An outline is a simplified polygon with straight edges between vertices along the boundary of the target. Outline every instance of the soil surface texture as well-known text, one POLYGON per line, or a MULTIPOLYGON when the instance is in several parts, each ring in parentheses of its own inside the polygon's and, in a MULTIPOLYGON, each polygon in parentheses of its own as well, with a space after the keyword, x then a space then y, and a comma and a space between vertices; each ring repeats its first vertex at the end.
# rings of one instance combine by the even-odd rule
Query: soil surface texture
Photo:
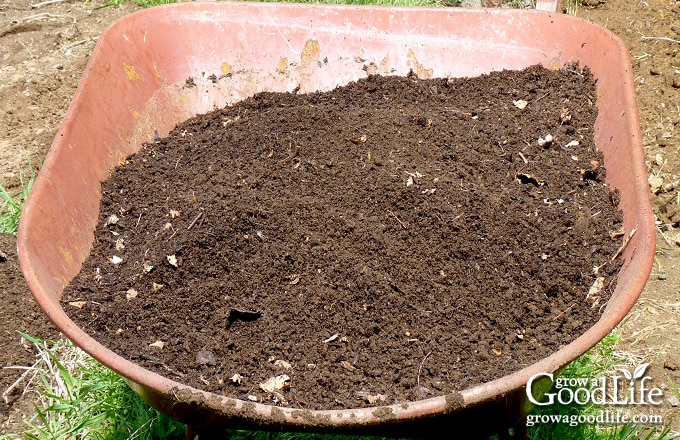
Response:
POLYGON ((336 409, 396 403, 440 395, 495 379, 538 361, 576 338, 597 320, 615 284, 621 243, 621 217, 616 207, 618 198, 605 183, 601 155, 594 149, 595 85, 589 72, 573 66, 557 71, 535 66, 518 72, 497 72, 477 78, 421 80, 415 77, 371 77, 327 93, 297 94, 262 93, 230 107, 193 118, 133 156, 104 183, 100 219, 91 256, 64 295, 64 307, 73 319, 100 342, 143 366, 185 384, 234 397, 313 409, 336 409))

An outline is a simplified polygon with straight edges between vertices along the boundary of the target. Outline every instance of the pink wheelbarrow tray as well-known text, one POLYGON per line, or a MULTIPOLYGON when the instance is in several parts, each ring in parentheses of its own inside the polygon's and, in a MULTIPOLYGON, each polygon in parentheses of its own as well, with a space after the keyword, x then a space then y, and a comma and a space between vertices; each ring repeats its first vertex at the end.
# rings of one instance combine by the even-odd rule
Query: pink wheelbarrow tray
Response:
MULTIPOLYGON (((262 3, 229 3, 191 2, 138 11, 114 24, 102 34, 22 214, 18 243, 20 263, 29 286, 38 303, 66 337, 123 377, 144 400, 168 415, 190 425, 196 433, 207 427, 225 425, 236 428, 417 436, 447 426, 462 434, 487 435, 521 422, 532 408, 524 390, 528 379, 536 373, 557 371, 595 345, 621 321, 639 296, 651 272, 655 247, 655 235, 629 55, 623 43, 609 31, 583 20, 560 14, 533 10, 367 7, 262 3), (591 69, 597 81, 598 118, 595 127, 596 146, 603 152, 609 185, 619 190, 626 234, 636 231, 622 254, 625 262, 612 297, 598 322, 570 344, 537 363, 503 377, 444 396, 380 407, 324 411, 283 407, 239 400, 198 390, 153 373, 105 348, 70 320, 59 303, 63 289, 77 273, 91 250, 98 216, 102 182, 117 165, 157 134, 165 135, 181 120, 245 98, 259 91, 328 90, 373 73, 406 75, 411 69, 421 77, 474 76, 494 70, 523 68, 538 63, 557 69, 574 60, 591 69), (195 87, 183 87, 188 77, 194 78, 195 87)), ((535 382, 535 395, 546 392, 551 383, 535 382)))

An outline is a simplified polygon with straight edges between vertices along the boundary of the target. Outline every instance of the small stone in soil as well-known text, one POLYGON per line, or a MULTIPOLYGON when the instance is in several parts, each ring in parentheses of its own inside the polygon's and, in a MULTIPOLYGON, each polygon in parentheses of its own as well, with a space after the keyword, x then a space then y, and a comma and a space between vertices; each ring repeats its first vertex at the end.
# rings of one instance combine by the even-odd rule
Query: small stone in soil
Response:
POLYGON ((216 361, 215 355, 212 351, 208 350, 200 350, 196 355, 196 363, 200 365, 215 365, 216 361))

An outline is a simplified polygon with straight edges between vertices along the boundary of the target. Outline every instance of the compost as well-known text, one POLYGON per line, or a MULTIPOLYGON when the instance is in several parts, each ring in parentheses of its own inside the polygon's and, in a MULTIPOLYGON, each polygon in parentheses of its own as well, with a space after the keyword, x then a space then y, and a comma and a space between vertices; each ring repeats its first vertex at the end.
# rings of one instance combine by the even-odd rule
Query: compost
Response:
POLYGON ((615 285, 624 239, 617 195, 605 183, 605 169, 592 137, 597 108, 595 84, 589 70, 570 65, 560 70, 537 67, 460 79, 372 76, 325 93, 260 93, 241 102, 188 120, 126 160, 103 184, 101 210, 92 253, 62 297, 68 314, 89 334, 119 354, 155 372, 191 386, 237 398, 310 409, 338 409, 398 403, 450 393, 509 374, 544 358, 579 336, 598 320, 615 285))

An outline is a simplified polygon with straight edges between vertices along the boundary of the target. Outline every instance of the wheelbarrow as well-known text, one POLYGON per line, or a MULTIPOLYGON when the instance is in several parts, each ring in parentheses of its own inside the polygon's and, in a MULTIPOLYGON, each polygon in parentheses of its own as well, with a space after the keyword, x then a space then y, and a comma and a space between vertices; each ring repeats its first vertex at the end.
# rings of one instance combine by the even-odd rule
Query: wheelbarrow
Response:
MULTIPOLYGON (((308 5, 304 4, 191 2, 139 11, 113 24, 101 36, 24 209, 19 229, 18 248, 21 267, 35 299, 64 335, 104 365, 123 376, 137 394, 160 411, 187 424, 190 439, 216 425, 252 429, 415 436, 453 427, 463 436, 485 436, 519 424, 533 408, 525 393, 528 379, 538 373, 558 371, 600 341, 621 321, 639 296, 651 272, 655 248, 655 234, 629 54, 621 40, 607 30, 583 20, 553 12, 530 10, 308 5), (145 369, 101 345, 69 319, 59 302, 64 288, 77 273, 91 250, 98 217, 102 183, 116 166, 156 136, 167 134, 178 122, 263 91, 312 91, 333 89, 371 73, 405 75, 413 70, 420 77, 468 77, 503 69, 519 69, 539 63, 549 68, 560 68, 571 61, 590 68, 597 82, 598 115, 594 135, 597 148, 603 152, 608 184, 619 191, 625 234, 631 238, 623 253, 624 264, 612 296, 598 322, 559 351, 519 371, 447 395, 395 405, 341 410, 303 410, 240 400, 195 389, 145 369), (194 87, 183 87, 188 77, 193 78, 194 87)), ((550 382, 536 381, 532 393, 548 392, 550 382)))

